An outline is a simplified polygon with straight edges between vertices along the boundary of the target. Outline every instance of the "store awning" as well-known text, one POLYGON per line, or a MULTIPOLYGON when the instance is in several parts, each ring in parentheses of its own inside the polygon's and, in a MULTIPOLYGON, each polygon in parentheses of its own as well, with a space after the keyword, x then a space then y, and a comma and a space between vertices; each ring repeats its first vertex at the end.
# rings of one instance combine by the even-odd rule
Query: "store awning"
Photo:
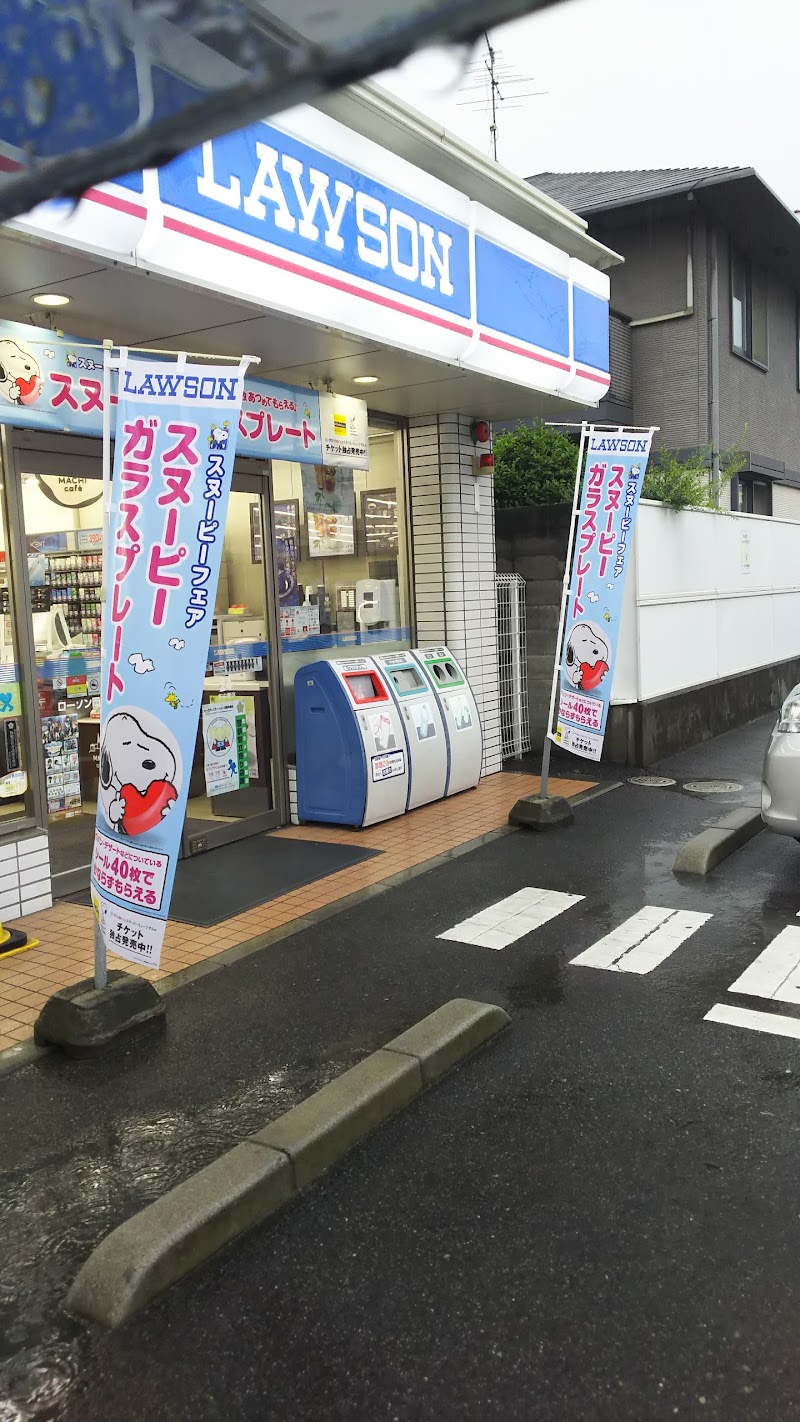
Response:
MULTIPOLYGON (((5 229, 0 241, 0 319, 30 320, 35 291, 58 290, 71 297, 58 322, 74 338, 236 355, 244 351, 261 357, 260 376, 369 396, 372 407, 403 415, 467 411, 498 420, 535 416, 561 400, 575 406, 595 405, 608 389, 608 275, 522 226, 315 109, 303 108, 196 149, 163 169, 90 191, 76 208, 50 203, 5 229), (368 390, 354 383, 362 376, 378 377, 368 390)), ((565 213, 565 239, 579 240, 565 213)), ((548 217, 551 234, 559 216, 555 209, 548 217)))

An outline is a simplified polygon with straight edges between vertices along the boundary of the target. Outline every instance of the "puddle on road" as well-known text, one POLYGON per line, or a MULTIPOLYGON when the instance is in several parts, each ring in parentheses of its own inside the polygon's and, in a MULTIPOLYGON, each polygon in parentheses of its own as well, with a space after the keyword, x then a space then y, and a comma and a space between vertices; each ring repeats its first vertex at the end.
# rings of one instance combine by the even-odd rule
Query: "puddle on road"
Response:
POLYGON ((563 957, 559 952, 533 958, 528 964, 524 972, 512 983, 506 986, 503 991, 509 1008, 519 1010, 544 1003, 550 1004, 562 1001, 565 995, 565 965, 563 957))
POLYGON ((75 1151, 57 1151, 33 1167, 0 1173, 0 1422, 58 1422, 79 1379, 89 1342, 89 1329, 63 1312, 63 1301, 73 1278, 93 1247, 114 1227, 235 1144, 360 1060, 370 1048, 342 1046, 342 1050, 324 1062, 302 1062, 272 1070, 210 1107, 120 1122, 105 1136, 89 1141, 75 1151))

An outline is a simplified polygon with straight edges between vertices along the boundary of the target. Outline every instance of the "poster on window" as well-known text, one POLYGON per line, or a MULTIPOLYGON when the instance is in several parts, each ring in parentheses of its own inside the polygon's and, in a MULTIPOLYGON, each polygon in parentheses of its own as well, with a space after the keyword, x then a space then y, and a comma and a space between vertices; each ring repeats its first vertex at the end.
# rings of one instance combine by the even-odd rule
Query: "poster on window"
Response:
POLYGON ((107 950, 151 968, 159 964, 182 834, 218 580, 245 368, 129 360, 120 367, 109 549, 108 585, 103 615, 99 792, 91 877, 93 904, 107 950))
POLYGON ((576 530, 574 556, 561 644, 557 651, 559 686, 556 730, 549 733, 557 744, 577 755, 595 761, 601 757, 612 684, 625 579, 629 561, 634 525, 654 431, 596 430, 591 426, 587 433, 585 469, 576 530))
POLYGON ((365 491, 361 496, 366 552, 368 557, 375 558, 398 552, 398 521, 397 494, 395 489, 386 489, 365 491))
POLYGON ((247 708, 242 700, 214 701, 202 707, 202 725, 206 790, 209 797, 217 796, 244 788, 250 784, 248 756, 247 708))
POLYGON ((43 716, 41 724, 45 763, 45 771, 48 815, 66 819, 80 814, 82 801, 79 762, 78 731, 79 727, 77 715, 43 716))
POLYGON ((369 469, 368 418, 366 402, 357 398, 332 394, 320 394, 319 401, 322 456, 325 462, 346 464, 352 468, 369 469))
POLYGON ((352 555, 355 551, 355 495, 353 470, 331 465, 303 467, 302 474, 303 503, 306 517, 309 557, 321 557, 352 555))
POLYGON ((301 592, 297 574, 297 566, 299 559, 299 508, 297 500, 275 501, 273 509, 275 556, 279 603, 281 609, 299 606, 301 601, 301 592))

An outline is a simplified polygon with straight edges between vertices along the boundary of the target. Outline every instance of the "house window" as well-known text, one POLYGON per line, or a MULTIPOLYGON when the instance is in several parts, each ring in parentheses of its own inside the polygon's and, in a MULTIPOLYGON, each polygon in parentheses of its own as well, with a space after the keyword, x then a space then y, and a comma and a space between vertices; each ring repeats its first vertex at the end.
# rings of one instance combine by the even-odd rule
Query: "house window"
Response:
POLYGON ((772 486, 769 481, 756 479, 748 476, 739 476, 739 491, 740 511, 746 513, 765 516, 772 516, 772 486))
POLYGON ((765 368, 768 363, 767 273, 746 258, 735 248, 731 248, 731 346, 735 353, 765 368))

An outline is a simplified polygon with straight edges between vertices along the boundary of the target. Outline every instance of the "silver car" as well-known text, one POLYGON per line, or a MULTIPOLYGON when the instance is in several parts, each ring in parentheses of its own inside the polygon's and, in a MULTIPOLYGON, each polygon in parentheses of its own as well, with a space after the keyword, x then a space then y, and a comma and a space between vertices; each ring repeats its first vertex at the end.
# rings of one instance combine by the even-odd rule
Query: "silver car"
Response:
POLYGON ((778 833, 800 839, 800 684, 791 691, 784 703, 777 723, 772 733, 766 752, 763 771, 761 805, 762 817, 767 827, 778 833))

